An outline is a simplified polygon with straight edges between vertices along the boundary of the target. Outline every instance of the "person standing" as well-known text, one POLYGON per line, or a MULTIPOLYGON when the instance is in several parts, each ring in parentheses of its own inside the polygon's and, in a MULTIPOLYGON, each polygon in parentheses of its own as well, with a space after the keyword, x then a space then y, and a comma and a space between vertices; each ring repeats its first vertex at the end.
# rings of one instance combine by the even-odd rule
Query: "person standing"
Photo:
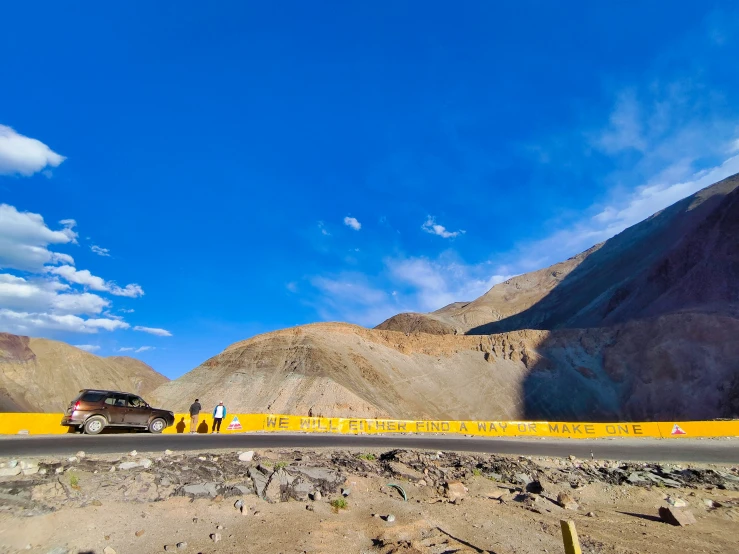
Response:
POLYGON ((213 415, 214 421, 212 433, 220 433, 220 429, 222 421, 226 416, 227 412, 226 408, 221 400, 218 405, 214 408, 213 415))
POLYGON ((189 411, 190 416, 191 420, 190 429, 190 434, 193 434, 197 432, 197 427, 199 419, 199 414, 202 408, 201 404, 199 403, 199 399, 195 399, 195 402, 190 406, 189 411))

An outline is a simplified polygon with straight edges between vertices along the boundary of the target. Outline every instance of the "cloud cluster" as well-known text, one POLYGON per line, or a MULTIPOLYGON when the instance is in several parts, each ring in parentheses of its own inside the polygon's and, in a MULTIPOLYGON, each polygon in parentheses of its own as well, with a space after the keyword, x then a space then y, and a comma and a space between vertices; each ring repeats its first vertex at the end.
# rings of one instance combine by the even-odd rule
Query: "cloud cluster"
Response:
POLYGON ((171 337, 172 333, 164 329, 159 328, 155 328, 140 326, 135 326, 132 330, 143 332, 157 336, 164 337, 171 337))
POLYGON ((347 216, 343 220, 345 225, 351 228, 356 231, 359 231, 361 228, 361 224, 356 218, 347 216))
POLYGON ((90 248, 92 252, 99 255, 100 256, 106 257, 110 257, 110 253, 109 249, 100 247, 93 244, 90 248))
POLYGON ((122 288, 111 282, 107 282, 101 278, 93 275, 87 270, 80 270, 68 265, 64 265, 57 267, 49 267, 47 272, 60 276, 68 282, 81 285, 93 290, 103 292, 107 292, 113 295, 133 298, 141 296, 145 293, 138 284, 130 284, 122 288))
POLYGON ((81 344, 83 345, 73 345, 77 348, 88 352, 94 352, 99 351, 101 347, 97 345, 85 344, 81 344))
POLYGON ((139 347, 122 347, 118 349, 118 352, 130 352, 139 353, 152 350, 155 350, 156 348, 152 346, 143 346, 139 347))
POLYGON ((464 229, 452 232, 448 231, 445 227, 435 222, 435 218, 429 215, 426 220, 421 227, 423 231, 444 238, 454 238, 460 235, 465 233, 464 229))
POLYGON ((58 167, 66 158, 56 153, 43 143, 37 140, 19 134, 10 127, 0 124, 0 175, 15 175, 30 176, 48 167, 58 167))

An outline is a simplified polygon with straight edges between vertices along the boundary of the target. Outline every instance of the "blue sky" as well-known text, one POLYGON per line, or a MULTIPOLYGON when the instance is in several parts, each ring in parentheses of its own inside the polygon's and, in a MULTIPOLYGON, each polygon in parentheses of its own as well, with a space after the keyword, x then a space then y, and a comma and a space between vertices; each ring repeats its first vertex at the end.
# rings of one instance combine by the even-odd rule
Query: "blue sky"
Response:
POLYGON ((134 354, 171 378, 182 374, 237 340, 282 327, 324 320, 343 320, 371 326, 402 310, 430 311, 456 300, 471 300, 510 275, 544 267, 575 254, 702 187, 739 170, 739 14, 731 3, 689 2, 604 3, 490 2, 297 3, 182 3, 63 4, 48 2, 7 3, 0 8, 0 309, 0 330, 84 344, 100 355, 134 354))

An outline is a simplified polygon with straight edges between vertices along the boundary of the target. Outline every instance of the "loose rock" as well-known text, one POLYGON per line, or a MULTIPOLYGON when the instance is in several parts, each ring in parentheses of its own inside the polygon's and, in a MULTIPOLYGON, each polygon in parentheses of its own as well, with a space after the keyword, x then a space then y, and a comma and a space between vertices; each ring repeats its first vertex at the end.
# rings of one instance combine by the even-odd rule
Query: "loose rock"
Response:
POLYGON ((138 454, 136 450, 134 450, 129 453, 129 456, 134 457, 136 457, 138 454))
POLYGON ((178 550, 183 550, 187 549, 188 545, 187 542, 178 542, 176 546, 178 550))
POLYGON ((239 454, 238 459, 243 462, 251 462, 253 459, 254 455, 254 451, 248 451, 239 454))
POLYGON ((124 462, 120 464, 119 464, 118 468, 121 470, 126 470, 133 469, 140 466, 141 465, 137 462, 124 462))
POLYGON ((238 510, 242 510, 244 506, 244 504, 243 500, 239 499, 234 503, 234 507, 238 510))
POLYGON ((395 515, 391 514, 389 514, 385 517, 385 521, 387 521, 388 523, 392 523, 396 520, 395 515))
POLYGON ((108 546, 106 546, 103 550, 103 554, 116 554, 116 552, 112 547, 108 546))
POLYGON ((667 504, 676 508, 680 508, 688 506, 687 502, 680 498, 676 497, 668 497, 666 500, 667 504))
POLYGON ((677 526, 685 526, 697 523, 693 514, 688 510, 683 510, 678 508, 668 507, 660 507, 659 512, 660 518, 667 523, 677 526))
POLYGON ((454 503, 458 502, 462 500, 466 497, 467 493, 467 489, 460 481, 456 481, 446 483, 445 493, 447 497, 450 501, 454 503))
POLYGON ((210 535, 210 537, 212 541, 217 543, 218 542, 221 540, 221 534, 219 533, 214 533, 210 535))
POLYGON ((86 457, 86 453, 83 451, 79 451, 76 453, 76 457, 80 459, 84 459, 86 457))
POLYGON ((580 507, 575 500, 568 494, 564 492, 558 493, 557 503, 562 507, 569 510, 576 510, 580 507))
POLYGON ((135 536, 137 537, 141 537, 145 532, 146 531, 142 529, 135 532, 135 536))

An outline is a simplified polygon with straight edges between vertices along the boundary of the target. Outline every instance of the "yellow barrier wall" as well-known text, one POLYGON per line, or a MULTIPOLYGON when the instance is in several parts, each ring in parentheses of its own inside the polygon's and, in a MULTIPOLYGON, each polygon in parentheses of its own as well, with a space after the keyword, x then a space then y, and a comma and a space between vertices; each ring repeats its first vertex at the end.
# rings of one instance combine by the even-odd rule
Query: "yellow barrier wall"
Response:
MULTIPOLYGON (((441 421, 385 420, 345 418, 326 418, 273 414, 229 414, 222 423, 221 434, 245 433, 261 431, 278 432, 331 433, 362 435, 385 434, 454 434, 491 437, 609 438, 624 437, 678 438, 727 437, 739 436, 739 421, 645 422, 616 423, 489 421, 441 421)), ((69 432, 68 428, 59 425, 63 414, 0 413, 0 434, 63 434, 69 432)), ((190 433, 190 418, 188 414, 176 414, 175 425, 164 430, 166 434, 190 433)), ((197 431, 206 434, 212 430, 213 419, 210 414, 201 414, 197 431)))

